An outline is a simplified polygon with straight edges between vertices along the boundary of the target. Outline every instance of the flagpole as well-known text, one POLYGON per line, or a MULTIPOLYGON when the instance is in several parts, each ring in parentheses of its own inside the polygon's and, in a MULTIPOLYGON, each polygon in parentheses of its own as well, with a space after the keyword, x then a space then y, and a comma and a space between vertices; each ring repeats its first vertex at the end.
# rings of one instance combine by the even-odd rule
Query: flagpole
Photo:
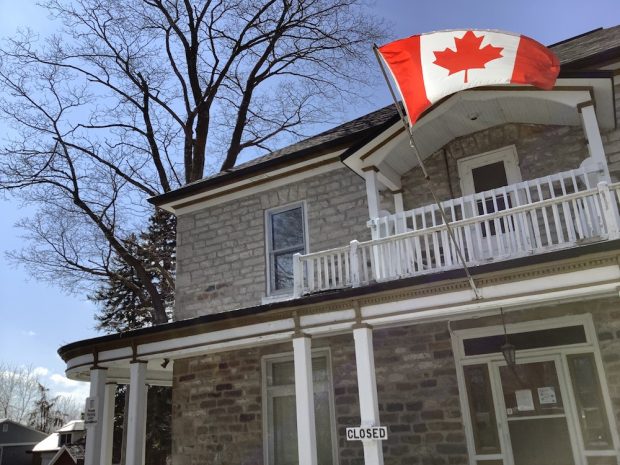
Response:
POLYGON ((373 44, 373 51, 394 102, 402 123, 408 133, 410 146, 416 157, 432 197, 439 210, 440 215, 446 226, 447 232, 450 239, 454 245, 457 254, 476 299, 482 298, 466 263, 460 247, 456 240, 453 230, 441 203, 435 193, 431 183, 431 179, 426 169, 423 161, 418 150, 413 137, 412 127, 408 123, 406 119, 397 97, 384 66, 376 44, 373 44))

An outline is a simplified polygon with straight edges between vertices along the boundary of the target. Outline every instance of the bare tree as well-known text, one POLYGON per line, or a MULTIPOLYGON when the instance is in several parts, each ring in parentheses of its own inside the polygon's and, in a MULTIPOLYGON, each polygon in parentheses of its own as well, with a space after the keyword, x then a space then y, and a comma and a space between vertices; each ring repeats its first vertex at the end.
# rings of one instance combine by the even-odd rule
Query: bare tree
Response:
POLYGON ((23 424, 30 423, 42 431, 47 431, 64 423, 69 420, 80 419, 83 411, 83 405, 73 397, 59 394, 52 398, 48 396, 49 390, 40 379, 40 373, 31 366, 23 366, 0 361, 0 418, 6 418, 23 424))
POLYGON ((55 403, 55 408, 58 413, 58 415, 62 420, 63 424, 65 424, 69 421, 74 420, 79 420, 83 418, 84 408, 84 403, 71 396, 65 395, 57 395, 55 403))
MULTIPOLYGON (((147 265, 126 245, 152 211, 143 199, 200 179, 206 171, 231 169, 242 151, 264 151, 287 139, 302 136, 305 127, 324 120, 358 84, 368 79, 365 74, 370 44, 384 37, 383 25, 366 13, 362 0, 72 0, 49 0, 45 6, 64 26, 62 31, 42 42, 28 32, 8 40, 0 52, 0 112, 14 129, 0 153, 0 188, 15 192, 26 202, 38 206, 37 216, 20 223, 31 246, 14 254, 13 258, 28 265, 37 277, 60 283, 70 290, 89 288, 108 279, 124 280, 112 264, 114 257, 133 269, 139 284, 130 279, 125 283, 152 311, 152 323, 166 322, 166 303, 147 265)), ((175 277, 162 268, 158 279, 172 283, 175 277)))
POLYGON ((38 377, 35 371, 32 367, 18 366, 0 362, 0 417, 9 419, 24 424, 26 420, 39 391, 38 377))

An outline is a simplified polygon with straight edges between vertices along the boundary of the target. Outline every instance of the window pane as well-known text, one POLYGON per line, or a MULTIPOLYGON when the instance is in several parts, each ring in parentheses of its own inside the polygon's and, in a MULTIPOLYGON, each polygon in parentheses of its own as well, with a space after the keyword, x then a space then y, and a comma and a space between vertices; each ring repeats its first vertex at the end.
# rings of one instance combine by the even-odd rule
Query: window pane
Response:
MULTIPOLYGON (((509 342, 515 346, 517 350, 521 350, 562 345, 577 344, 586 342, 586 337, 583 325, 550 329, 509 334, 509 342)), ((505 342, 505 336, 502 334, 498 335, 463 340, 464 349, 467 356, 494 353, 501 353, 501 347, 505 342)))
POLYGON ((325 357, 316 357, 312 359, 313 373, 313 379, 314 383, 327 381, 327 361, 325 357))
MULTIPOLYGON (((271 372, 272 378, 271 385, 275 386, 288 385, 294 385, 294 364, 293 360, 271 363, 271 372)), ((315 357, 312 359, 313 373, 313 379, 314 383, 325 382, 327 379, 327 362, 325 357, 315 357)))
POLYGON ((303 231, 303 218, 302 207, 292 209, 271 215, 272 239, 272 250, 279 250, 296 246, 303 246, 304 242, 303 231))
POLYGON ((502 161, 497 162, 475 168, 472 169, 472 176, 474 184, 475 192, 482 192, 508 185, 504 162, 502 161))
POLYGON ((498 434, 487 365, 483 365, 466 366, 464 368, 465 379, 475 443, 477 454, 500 453, 498 434))
POLYGON ((545 415, 559 415, 565 413, 555 362, 550 361, 521 364, 512 367, 504 366, 499 367, 507 415, 509 419, 517 417, 532 417, 545 415))
POLYGON ((319 465, 331 465, 333 461, 332 446, 329 400, 329 393, 325 391, 323 392, 315 392, 314 396, 315 408, 315 416, 317 447, 317 456, 319 465))
POLYGON ((587 457, 587 464, 590 465, 617 465, 618 463, 616 456, 612 456, 593 456, 587 457))
POLYGON ((273 436, 274 465, 296 465, 298 460, 296 413, 295 396, 282 396, 273 398, 273 424, 274 428, 270 432, 273 436))
POLYGON ((613 449, 611 440, 606 411, 603 403, 601 389, 595 365, 593 354, 568 355, 568 359, 581 429, 586 449, 613 449))
POLYGON ((294 384, 294 363, 291 359, 291 361, 287 361, 279 362, 272 364, 272 385, 289 385, 294 384))
POLYGON ((273 264, 274 268, 272 288, 275 290, 288 289, 293 287, 293 255, 296 253, 303 253, 303 249, 300 249, 284 253, 274 254, 273 259, 273 264))
POLYGON ((529 419, 509 422, 510 438, 515 465, 574 465, 574 461, 566 419, 562 417, 535 419, 529 419))

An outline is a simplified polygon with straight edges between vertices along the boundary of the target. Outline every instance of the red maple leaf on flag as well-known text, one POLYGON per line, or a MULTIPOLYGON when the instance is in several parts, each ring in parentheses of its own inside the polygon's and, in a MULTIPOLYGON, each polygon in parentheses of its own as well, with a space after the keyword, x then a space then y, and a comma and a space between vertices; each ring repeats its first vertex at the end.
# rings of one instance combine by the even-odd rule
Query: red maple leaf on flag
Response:
POLYGON ((465 77, 464 82, 468 83, 468 76, 467 74, 469 69, 484 69, 486 64, 491 61, 501 57, 502 47, 495 47, 489 44, 481 48, 480 47, 485 35, 478 37, 471 31, 467 31, 463 37, 459 38, 455 37, 455 43, 456 51, 449 48, 434 52, 436 60, 432 63, 449 70, 449 76, 461 71, 465 71, 465 77))

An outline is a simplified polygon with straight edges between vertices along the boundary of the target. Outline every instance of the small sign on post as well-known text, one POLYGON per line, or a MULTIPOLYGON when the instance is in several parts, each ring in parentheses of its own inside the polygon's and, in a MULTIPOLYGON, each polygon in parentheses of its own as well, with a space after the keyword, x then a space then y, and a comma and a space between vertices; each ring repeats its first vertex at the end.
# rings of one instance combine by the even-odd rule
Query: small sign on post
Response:
POLYGON ((85 424, 96 424, 98 420, 97 401, 97 397, 88 397, 86 400, 84 420, 85 424))
POLYGON ((387 427, 383 426, 375 426, 371 427, 346 427, 346 436, 348 441, 352 441, 357 440, 361 441, 368 440, 386 440, 388 437, 388 431, 387 427))

